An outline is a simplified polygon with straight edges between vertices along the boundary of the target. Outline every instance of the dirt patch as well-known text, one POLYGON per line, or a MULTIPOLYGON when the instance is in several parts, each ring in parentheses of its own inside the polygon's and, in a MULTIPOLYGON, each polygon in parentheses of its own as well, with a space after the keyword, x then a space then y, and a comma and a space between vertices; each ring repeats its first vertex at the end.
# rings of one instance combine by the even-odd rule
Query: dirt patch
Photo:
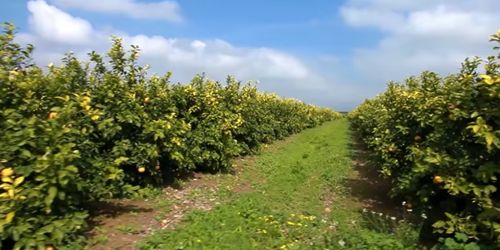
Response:
POLYGON ((91 223, 93 229, 87 234, 91 237, 90 244, 93 245, 92 249, 113 249, 128 250, 135 249, 136 243, 156 230, 170 228, 174 228, 177 223, 180 222, 187 212, 195 210, 207 211, 220 203, 217 196, 220 187, 221 181, 220 175, 216 175, 201 173, 195 173, 191 178, 185 181, 181 187, 166 187, 163 191, 161 195, 152 199, 134 200, 117 200, 96 204, 91 223))
POLYGON ((253 187, 250 181, 244 180, 241 178, 243 171, 252 172, 256 172, 254 171, 248 171, 249 169, 254 167, 256 163, 257 157, 253 155, 251 156, 247 156, 236 159, 234 165, 233 163, 232 173, 235 177, 232 182, 231 188, 232 192, 237 193, 245 193, 253 191, 253 187))
POLYGON ((92 220, 89 222, 93 229, 87 234, 92 240, 91 244, 95 244, 93 249, 133 249, 133 245, 140 239, 158 227, 159 223, 154 218, 156 213, 151 205, 145 200, 116 200, 99 203, 95 205, 92 214, 92 220))
POLYGON ((177 223, 181 221, 184 216, 190 211, 195 210, 207 211, 220 204, 218 200, 217 194, 220 184, 213 175, 208 177, 201 174, 197 174, 197 177, 190 180, 188 184, 182 189, 166 188, 164 191, 167 197, 170 197, 174 205, 170 209, 170 211, 163 215, 160 221, 160 229, 174 228, 177 223))
POLYGON ((253 188, 251 184, 249 183, 239 183, 239 184, 233 187, 232 191, 236 193, 245 193, 253 191, 253 188))
POLYGON ((402 215, 403 211, 401 204, 397 201, 390 198, 388 194, 391 187, 389 180, 383 178, 380 174, 375 166, 370 165, 370 154, 366 147, 358 140, 353 139, 353 144, 351 145, 353 154, 353 168, 354 170, 349 177, 345 179, 345 184, 349 189, 350 194, 360 203, 362 208, 365 208, 371 211, 380 212, 387 215, 396 216, 402 215))
POLYGON ((245 169, 254 166, 257 156, 246 156, 235 160, 231 172, 224 174, 194 173, 184 180, 180 186, 170 186, 163 189, 161 195, 152 199, 132 200, 115 200, 94 204, 92 216, 90 223, 92 229, 87 233, 90 239, 88 243, 92 249, 100 250, 109 249, 130 250, 135 249, 136 244, 156 230, 165 229, 173 229, 184 217, 188 212, 196 210, 207 211, 223 202, 219 196, 221 189, 236 193, 252 192, 253 188, 251 182, 241 178, 241 174, 245 169))
POLYGON ((321 199, 322 203, 323 203, 324 211, 325 214, 328 214, 332 212, 332 208, 335 200, 334 196, 335 194, 333 190, 329 185, 324 191, 323 189, 323 193, 320 199, 321 199))

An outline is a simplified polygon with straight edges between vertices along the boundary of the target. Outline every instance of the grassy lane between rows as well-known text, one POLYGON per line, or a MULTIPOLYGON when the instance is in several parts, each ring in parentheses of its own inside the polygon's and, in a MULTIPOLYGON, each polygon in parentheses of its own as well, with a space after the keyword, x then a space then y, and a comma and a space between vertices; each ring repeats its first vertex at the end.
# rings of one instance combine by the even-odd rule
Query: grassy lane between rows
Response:
POLYGON ((208 212, 191 212, 174 230, 170 229, 158 231, 140 243, 139 249, 331 249, 364 247, 368 249, 386 248, 397 249, 410 248, 413 240, 411 229, 401 231, 398 220, 387 226, 385 222, 375 221, 380 227, 368 228, 363 218, 366 213, 361 212, 364 202, 352 197, 345 180, 353 176, 353 153, 347 120, 337 120, 303 132, 271 146, 272 148, 257 156, 256 160, 241 170, 239 181, 250 183, 250 188, 244 192, 234 192, 226 195, 228 201, 208 212))

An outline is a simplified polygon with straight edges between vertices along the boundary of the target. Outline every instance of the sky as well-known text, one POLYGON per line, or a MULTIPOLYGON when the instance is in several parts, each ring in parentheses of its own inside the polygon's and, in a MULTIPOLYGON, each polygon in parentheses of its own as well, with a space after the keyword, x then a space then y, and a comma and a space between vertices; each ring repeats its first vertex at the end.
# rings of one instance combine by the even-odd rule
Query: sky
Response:
POLYGON ((43 68, 50 63, 59 64, 64 53, 71 51, 84 61, 91 50, 103 53, 109 49, 111 35, 119 35, 126 45, 138 45, 141 50, 141 63, 151 65, 150 74, 162 74, 173 71, 172 82, 187 82, 196 74, 204 72, 208 78, 223 81, 229 74, 244 82, 255 81, 259 89, 302 100, 308 103, 329 107, 341 111, 348 111, 363 101, 383 91, 388 81, 399 81, 428 69, 443 74, 456 73, 465 57, 493 55, 489 36, 500 28, 500 1, 496 0, 324 0, 304 1, 254 0, 250 1, 218 0, 38 0, 0 0, 0 22, 13 22, 18 28, 16 42, 35 45, 34 60, 43 68))

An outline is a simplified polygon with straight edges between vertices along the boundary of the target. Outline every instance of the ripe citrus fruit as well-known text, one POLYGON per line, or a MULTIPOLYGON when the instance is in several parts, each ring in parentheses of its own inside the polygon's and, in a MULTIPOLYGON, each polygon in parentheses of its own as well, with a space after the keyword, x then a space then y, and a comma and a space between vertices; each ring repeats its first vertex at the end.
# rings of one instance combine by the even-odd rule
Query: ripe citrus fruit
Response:
POLYGON ((9 177, 13 175, 14 174, 14 170, 11 168, 4 168, 1 172, 1 176, 4 177, 9 177))
POLYGON ((439 184, 443 183, 443 180, 441 176, 436 175, 435 177, 434 175, 433 182, 435 184, 439 184))
POLYGON ((53 119, 57 117, 57 112, 50 112, 48 115, 48 119, 53 119))

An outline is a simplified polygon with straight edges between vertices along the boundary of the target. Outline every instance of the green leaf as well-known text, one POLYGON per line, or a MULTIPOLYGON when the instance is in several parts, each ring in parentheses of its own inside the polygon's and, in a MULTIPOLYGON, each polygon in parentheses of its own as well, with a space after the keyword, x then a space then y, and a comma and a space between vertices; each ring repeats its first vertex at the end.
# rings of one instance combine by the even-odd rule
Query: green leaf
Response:
POLYGON ((463 233, 456 233, 455 236, 456 239, 462 242, 466 242, 468 239, 467 235, 463 233))
POLYGON ((490 147, 493 142, 494 142, 495 136, 493 133, 485 133, 484 135, 486 142, 487 146, 490 147))
POLYGON ((57 187, 53 186, 50 186, 48 189, 48 194, 45 199, 45 202, 46 206, 49 210, 50 213, 50 207, 53 202, 53 201, 56 196, 58 191, 57 187))
POLYGON ((478 133, 481 127, 480 125, 471 125, 467 127, 471 129, 473 129, 471 130, 475 133, 478 133))
POLYGON ((129 158, 127 157, 122 156, 114 160, 114 164, 119 165, 129 160, 129 158))
POLYGON ((5 217, 5 223, 8 224, 12 222, 15 215, 15 211, 11 211, 13 212, 9 212, 5 217))
POLYGON ((469 243, 464 246, 464 250, 480 250, 481 248, 477 243, 473 242, 469 243))
POLYGON ((435 222, 432 226, 435 228, 441 228, 445 226, 447 224, 443 221, 442 220, 435 222))
POLYGON ((14 182, 14 186, 16 186, 16 187, 20 185, 24 180, 26 178, 23 176, 19 176, 21 177, 16 178, 14 182))
POLYGON ((66 167, 66 170, 69 172, 74 173, 78 173, 78 169, 77 167, 73 165, 70 165, 66 167))

